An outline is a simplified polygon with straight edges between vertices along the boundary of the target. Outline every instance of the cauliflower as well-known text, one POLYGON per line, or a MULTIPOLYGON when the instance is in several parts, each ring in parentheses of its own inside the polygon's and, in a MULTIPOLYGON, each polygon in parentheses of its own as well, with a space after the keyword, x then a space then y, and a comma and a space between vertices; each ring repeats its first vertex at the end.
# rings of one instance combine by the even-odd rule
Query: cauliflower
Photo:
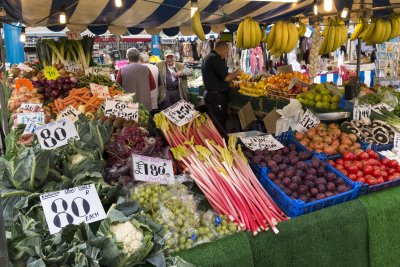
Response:
POLYGON ((133 225, 130 221, 126 221, 126 222, 115 224, 111 226, 111 230, 114 234, 117 242, 118 242, 122 243, 123 247, 123 252, 127 254, 131 254, 134 253, 142 247, 144 237, 142 232, 133 225))

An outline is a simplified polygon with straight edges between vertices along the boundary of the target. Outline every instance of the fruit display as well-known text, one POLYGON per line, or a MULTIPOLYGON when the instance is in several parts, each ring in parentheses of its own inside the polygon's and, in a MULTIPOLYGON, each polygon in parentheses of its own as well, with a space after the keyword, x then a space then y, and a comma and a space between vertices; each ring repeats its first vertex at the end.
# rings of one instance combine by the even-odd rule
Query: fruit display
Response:
POLYGON ((295 24, 283 21, 279 21, 273 25, 269 34, 267 38, 267 50, 273 55, 278 58, 284 53, 288 53, 294 49, 297 45, 299 37, 299 32, 295 25, 295 24))
POLYGON ((329 21, 322 33, 324 37, 319 50, 319 55, 321 55, 329 53, 335 51, 343 44, 347 41, 347 29, 345 24, 343 20, 337 18, 334 20, 329 18, 329 21))
POLYGON ((382 157, 380 158, 378 153, 377 153, 372 150, 368 150, 355 153, 349 152, 344 153, 342 158, 334 160, 329 160, 328 162, 337 169, 344 174, 354 181, 365 183, 369 185, 374 185, 389 181, 397 180, 400 176, 400 168, 399 163, 395 160, 389 160, 388 158, 382 157))
POLYGON ((359 38, 362 33, 368 28, 368 21, 366 19, 359 17, 358 20, 356 27, 350 38, 351 41, 353 41, 359 38))
POLYGON ((338 153, 342 154, 349 151, 357 153, 361 151, 361 144, 357 142, 357 136, 354 134, 349 134, 342 132, 337 124, 331 124, 327 127, 324 123, 320 123, 317 127, 308 129, 306 133, 296 132, 295 137, 301 144, 311 151, 315 151, 319 153, 323 153, 330 156, 338 153))
POLYGON ((258 81, 250 81, 242 82, 239 86, 240 88, 239 93, 243 94, 244 95, 255 97, 265 96, 266 94, 266 82, 267 82, 265 78, 262 78, 258 81))
POLYGON ((310 78, 312 78, 316 76, 316 75, 319 71, 320 59, 318 55, 318 51, 320 46, 321 38, 321 28, 319 23, 316 23, 314 27, 314 31, 312 35, 312 41, 310 53, 310 57, 309 72, 310 78))
POLYGON ((300 73, 302 72, 294 72, 284 73, 280 73, 276 75, 269 76, 267 79, 267 91, 268 95, 274 97, 295 98, 297 94, 308 91, 309 90, 308 86, 311 82, 306 74, 300 73), (289 89, 289 85, 294 78, 298 80, 293 87, 289 89))
POLYGON ((200 14, 199 10, 196 10, 196 11, 193 15, 191 19, 191 27, 193 31, 198 38, 203 41, 205 40, 205 36, 203 28, 201 22, 200 18, 200 14))
POLYGON ((400 17, 397 15, 392 15, 388 20, 380 18, 376 18, 372 19, 369 26, 365 20, 361 21, 361 25, 359 27, 357 26, 356 30, 358 29, 357 33, 360 33, 358 37, 362 39, 366 44, 366 45, 370 45, 383 43, 400 35, 400 17))
POLYGON ((331 111, 335 111, 339 110, 339 105, 341 98, 341 92, 339 89, 335 90, 329 90, 327 86, 330 86, 327 84, 315 84, 311 91, 304 93, 299 94, 296 98, 300 101, 301 104, 314 110, 319 111, 326 112, 331 111))
POLYGON ((358 121, 343 122, 341 126, 345 131, 350 132, 356 135, 360 141, 377 145, 381 145, 391 143, 393 143, 395 130, 388 124, 386 122, 378 120, 372 120, 372 121, 368 118, 364 118, 358 121))
POLYGON ((304 37, 305 33, 306 33, 307 28, 305 24, 301 22, 299 22, 298 27, 298 31, 299 37, 304 37))
POLYGON ((261 29, 259 23, 253 20, 253 19, 249 17, 242 21, 239 25, 238 30, 236 34, 236 46, 237 48, 246 49, 254 48, 258 46, 262 40, 265 35, 265 31, 261 29))

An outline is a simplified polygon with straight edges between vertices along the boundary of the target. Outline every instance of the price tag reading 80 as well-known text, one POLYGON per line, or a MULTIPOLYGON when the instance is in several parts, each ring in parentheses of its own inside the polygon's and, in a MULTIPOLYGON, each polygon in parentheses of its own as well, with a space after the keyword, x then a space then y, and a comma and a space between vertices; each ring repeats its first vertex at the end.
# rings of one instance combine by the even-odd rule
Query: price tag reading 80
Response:
POLYGON ((53 149, 67 144, 72 139, 80 140, 80 139, 75 127, 70 117, 66 117, 66 118, 41 126, 37 128, 35 133, 42 148, 43 149, 53 149))
POLYGON ((42 194, 40 198, 43 209, 50 233, 54 234, 60 231, 61 229, 70 224, 79 224, 83 222, 88 223, 94 222, 106 218, 105 212, 93 183, 89 185, 84 185, 64 190, 42 194))
POLYGON ((300 120, 298 124, 295 126, 295 130, 303 133, 307 131, 307 129, 315 127, 320 123, 320 120, 309 110, 307 110, 300 120))
POLYGON ((174 184, 174 176, 172 164, 171 160, 166 160, 159 158, 149 157, 138 155, 132 155, 133 173, 135 180, 140 181, 154 182, 162 184, 174 184))
POLYGON ((181 100, 170 107, 162 111, 163 114, 171 121, 175 124, 179 126, 182 126, 188 123, 197 115, 197 111, 195 110, 193 105, 189 103, 184 100, 181 100))

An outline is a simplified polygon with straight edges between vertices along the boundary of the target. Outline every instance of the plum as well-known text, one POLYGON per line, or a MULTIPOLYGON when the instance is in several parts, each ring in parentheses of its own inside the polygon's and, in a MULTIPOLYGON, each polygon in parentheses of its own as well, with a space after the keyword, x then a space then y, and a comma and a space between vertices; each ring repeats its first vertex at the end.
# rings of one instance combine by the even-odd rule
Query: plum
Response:
POLYGON ((263 151, 261 150, 257 150, 253 153, 256 155, 261 155, 262 156, 263 155, 263 151))
POLYGON ((298 193, 301 194, 307 194, 308 190, 308 187, 305 185, 300 185, 298 188, 298 193))
POLYGON ((326 172, 325 168, 321 167, 320 166, 317 170, 317 175, 320 176, 324 176, 326 172))
POLYGON ((328 191, 326 193, 325 191, 325 196, 328 197, 334 196, 334 194, 332 192, 328 191))
POLYGON ((301 185, 302 183, 302 179, 298 176, 296 175, 292 177, 291 180, 292 182, 298 184, 296 185, 301 185))
POLYGON ((320 160, 319 159, 314 157, 315 158, 313 158, 311 163, 313 167, 317 169, 318 167, 319 169, 320 164, 320 160))
POLYGON ((270 156, 270 151, 268 149, 264 149, 263 151, 263 155, 266 156, 270 156))
POLYGON ((286 168, 285 175, 288 177, 293 177, 296 173, 294 169, 292 168, 288 168, 287 170, 286 168))
POLYGON ((273 160, 278 164, 282 163, 283 159, 281 155, 275 155, 274 157, 273 155, 273 160))
POLYGON ((288 167, 287 164, 283 163, 282 162, 279 166, 279 168, 281 171, 285 171, 287 168, 288 167))
POLYGON ((260 164, 263 160, 264 159, 262 155, 257 155, 252 158, 253 163, 258 164, 260 164))
POLYGON ((276 151, 276 155, 278 155, 282 156, 283 154, 283 152, 281 148, 280 150, 278 150, 276 151))
POLYGON ((304 177, 304 172, 301 170, 296 170, 296 175, 301 176, 299 177, 304 177))
POLYGON ((282 184, 280 180, 278 179, 274 179, 273 181, 277 186, 278 184, 278 186, 282 184))
POLYGON ((312 156, 312 154, 311 153, 307 151, 302 151, 304 152, 300 152, 299 155, 299 159, 302 160, 309 160, 312 156))
POLYGON ((335 182, 335 183, 337 186, 340 185, 344 185, 344 179, 342 178, 337 178, 335 182))
POLYGON ((327 183, 327 181, 323 178, 319 177, 316 179, 316 183, 317 185, 321 184, 326 185, 327 183))
POLYGON ((291 179, 286 177, 286 179, 285 177, 282 181, 282 184, 287 187, 289 187, 289 186, 291 183, 291 179))
POLYGON ((285 172, 283 171, 279 171, 277 175, 277 178, 282 179, 286 178, 285 177, 285 172))
POLYGON ((288 155, 290 151, 288 147, 284 147, 283 149, 282 147, 282 151, 283 155, 288 155))
POLYGON ((306 170, 307 168, 307 164, 304 162, 299 162, 296 164, 296 168, 302 170, 306 170))
POLYGON ((307 196, 305 195, 299 195, 299 200, 303 201, 304 202, 308 201, 307 200, 307 196))
POLYGON ((292 199, 297 199, 299 196, 298 192, 292 192, 292 196, 291 194, 292 199))
POLYGON ((288 186, 289 189, 293 191, 297 191, 298 187, 298 184, 293 182, 288 186))
POLYGON ((267 163, 268 167, 270 168, 277 167, 278 166, 276 162, 273 160, 269 160, 267 163))
POLYGON ((307 174, 316 175, 317 173, 316 169, 312 168, 308 168, 310 169, 307 169, 306 173, 307 171, 307 174))
POLYGON ((284 157, 282 162, 285 164, 289 164, 290 162, 289 158, 288 157, 284 157))
POLYGON ((336 188, 335 184, 332 182, 328 182, 326 186, 327 190, 331 192, 333 192, 336 188))
POLYGON ((292 151, 289 153, 289 157, 292 156, 296 156, 297 157, 298 156, 298 152, 294 151, 292 151))
POLYGON ((332 182, 336 179, 336 175, 334 173, 330 172, 329 172, 325 174, 325 177, 328 182, 332 182))
POLYGON ((286 195, 290 196, 292 193, 293 192, 289 189, 284 189, 286 190, 283 190, 286 195))
POLYGON ((290 155, 289 160, 290 165, 295 166, 299 161, 298 157, 296 156, 291 156, 290 155))
POLYGON ((312 181, 308 180, 307 180, 303 183, 310 188, 313 188, 315 185, 312 181))
POLYGON ((280 171, 278 167, 276 167, 278 166, 274 167, 271 169, 272 173, 276 174, 276 176, 279 172, 280 171))
POLYGON ((344 185, 339 185, 337 188, 337 192, 340 193, 347 192, 347 187, 344 185))
POLYGON ((326 186, 323 184, 319 184, 318 183, 317 188, 320 194, 321 193, 325 193, 326 191, 326 186))
POLYGON ((267 175, 271 180, 275 180, 277 177, 275 173, 270 173, 272 172, 268 173, 268 175, 267 175))
POLYGON ((319 200, 323 199, 327 196, 324 195, 326 194, 320 193, 316 195, 316 199, 319 200))
POLYGON ((313 187, 315 188, 311 188, 310 190, 310 194, 313 196, 316 196, 319 192, 317 188, 313 187))
POLYGON ((294 151, 296 151, 296 144, 289 144, 288 147, 291 152, 294 151))
POLYGON ((315 180, 315 176, 311 174, 307 174, 305 177, 305 180, 308 180, 313 182, 315 180))

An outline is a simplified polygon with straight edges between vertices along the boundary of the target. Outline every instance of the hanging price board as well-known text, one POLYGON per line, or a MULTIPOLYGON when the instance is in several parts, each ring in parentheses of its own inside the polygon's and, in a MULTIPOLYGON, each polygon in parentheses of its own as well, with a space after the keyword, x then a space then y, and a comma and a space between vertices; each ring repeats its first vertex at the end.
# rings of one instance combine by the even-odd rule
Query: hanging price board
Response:
POLYGON ((58 233, 61 229, 70 224, 78 225, 83 222, 90 223, 104 219, 107 217, 94 184, 89 184, 54 192, 46 193, 40 195, 40 199, 50 234, 58 233))
POLYGON ((78 140, 80 139, 74 124, 71 119, 71 118, 67 117, 66 118, 38 127, 35 132, 37 136, 42 149, 52 149, 68 144, 69 140, 74 139, 78 140))
POLYGON ((270 151, 272 151, 280 149, 284 147, 282 144, 271 135, 264 135, 262 136, 241 137, 240 138, 241 140, 247 148, 254 151, 257 150, 262 150, 266 149, 270 151))
POLYGON ((76 121, 79 119, 79 114, 82 114, 77 110, 71 105, 70 105, 63 110, 61 112, 57 117, 57 119, 65 118, 66 117, 70 117, 74 123, 76 121))
POLYGON ((380 114, 381 114, 380 110, 386 110, 390 112, 394 110, 394 108, 385 103, 380 103, 372 106, 372 110, 380 114))
POLYGON ((64 61, 63 64, 64 64, 64 68, 66 71, 75 73, 76 72, 83 69, 81 64, 77 64, 76 62, 70 61, 64 61))
POLYGON ((175 124, 179 126, 182 126, 188 123, 198 114, 194 107, 191 103, 189 103, 184 100, 180 100, 180 101, 176 103, 170 107, 162 111, 163 114, 171 121, 175 124))
POLYGON ((400 133, 396 132, 395 131, 394 138, 394 145, 393 150, 400 151, 400 133))
POLYGON ((38 107, 40 107, 38 108, 42 107, 43 104, 41 103, 22 103, 20 108, 22 109, 33 110, 38 107))
POLYGON ((358 106, 354 106, 353 113, 353 120, 360 120, 365 117, 370 117, 371 113, 371 105, 356 105, 358 106))
POLYGON ((105 86, 93 83, 90 83, 90 88, 93 95, 97 94, 99 98, 106 98, 110 96, 109 91, 109 90, 108 86, 105 86))
POLYGON ((30 112, 28 113, 18 113, 17 116, 17 124, 26 124, 30 121, 38 122, 40 123, 44 123, 44 113, 42 112, 30 112))
POLYGON ((81 34, 79 33, 81 32, 69 31, 65 33, 67 34, 67 39, 70 40, 81 40, 83 39, 81 34))
POLYGON ((307 131, 307 129, 315 127, 320 123, 320 120, 309 110, 307 110, 302 117, 298 123, 295 127, 295 130, 303 133, 307 131))
POLYGON ((172 164, 172 160, 166 160, 159 158, 149 157, 138 155, 132 154, 133 173, 135 180, 140 181, 153 182, 163 184, 174 184, 174 176, 172 164))
POLYGON ((59 73, 57 69, 57 68, 50 66, 46 66, 43 72, 44 72, 44 74, 47 80, 55 80, 59 77, 59 73))
POLYGON ((128 103, 121 101, 111 100, 107 99, 105 103, 104 115, 108 116, 113 115, 129 120, 133 120, 137 122, 138 122, 138 118, 139 104, 137 103, 128 103))

